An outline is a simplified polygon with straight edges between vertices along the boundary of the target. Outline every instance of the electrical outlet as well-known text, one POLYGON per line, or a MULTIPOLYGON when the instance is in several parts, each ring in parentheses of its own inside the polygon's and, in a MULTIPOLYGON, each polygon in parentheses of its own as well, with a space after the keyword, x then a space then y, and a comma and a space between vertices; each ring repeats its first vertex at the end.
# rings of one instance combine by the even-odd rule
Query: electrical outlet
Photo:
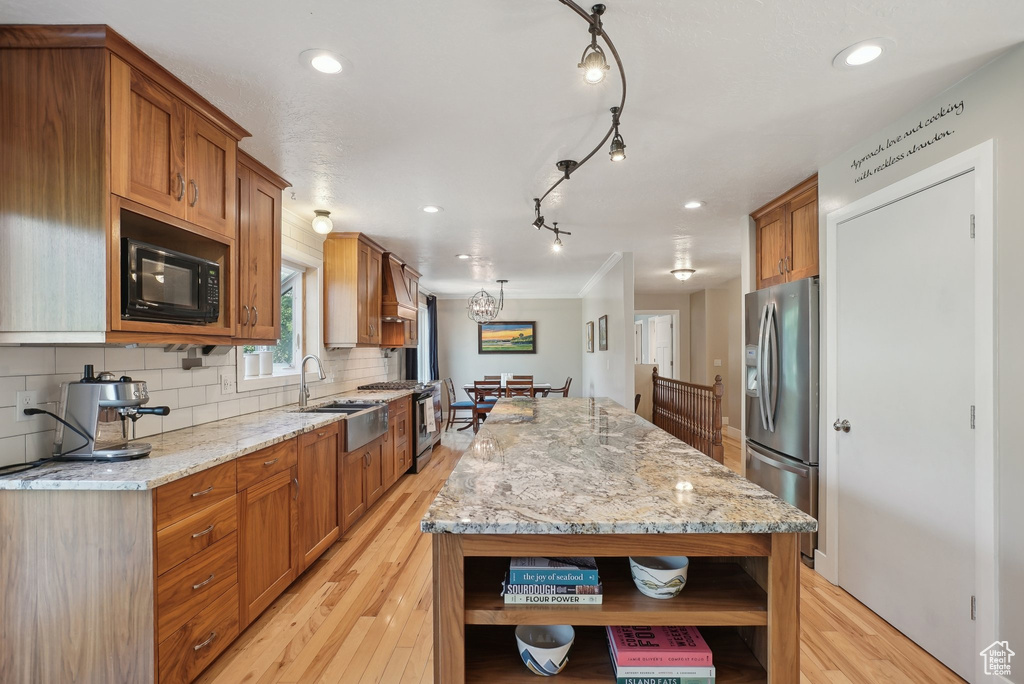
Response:
POLYGON ((39 408, 38 396, 38 392, 34 390, 29 391, 18 391, 16 397, 16 422, 38 420, 39 416, 31 416, 24 414, 24 409, 39 408))
POLYGON ((722 360, 720 359, 714 359, 713 362, 713 366, 716 367, 721 367, 722 365, 722 360))
POLYGON ((236 389, 236 380, 233 374, 229 373, 221 374, 221 394, 228 394, 235 393, 236 389))

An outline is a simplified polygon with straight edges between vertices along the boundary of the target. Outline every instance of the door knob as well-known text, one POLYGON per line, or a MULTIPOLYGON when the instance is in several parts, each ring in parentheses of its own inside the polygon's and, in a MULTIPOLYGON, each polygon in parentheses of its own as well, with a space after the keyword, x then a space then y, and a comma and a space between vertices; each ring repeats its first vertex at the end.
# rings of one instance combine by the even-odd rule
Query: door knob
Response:
POLYGON ((850 432, 851 426, 850 422, 847 420, 842 420, 836 419, 833 425, 833 429, 838 432, 841 431, 846 433, 850 432))

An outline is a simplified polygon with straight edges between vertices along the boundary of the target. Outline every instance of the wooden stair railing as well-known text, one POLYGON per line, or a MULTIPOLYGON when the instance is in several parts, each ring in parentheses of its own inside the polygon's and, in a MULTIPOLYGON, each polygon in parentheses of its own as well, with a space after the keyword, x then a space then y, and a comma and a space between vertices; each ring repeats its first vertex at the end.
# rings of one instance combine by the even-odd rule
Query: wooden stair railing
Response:
POLYGON ((724 457, 724 448, 722 438, 722 400, 724 389, 721 375, 716 375, 714 385, 706 386, 660 377, 656 367, 653 372, 653 423, 722 464, 724 457))

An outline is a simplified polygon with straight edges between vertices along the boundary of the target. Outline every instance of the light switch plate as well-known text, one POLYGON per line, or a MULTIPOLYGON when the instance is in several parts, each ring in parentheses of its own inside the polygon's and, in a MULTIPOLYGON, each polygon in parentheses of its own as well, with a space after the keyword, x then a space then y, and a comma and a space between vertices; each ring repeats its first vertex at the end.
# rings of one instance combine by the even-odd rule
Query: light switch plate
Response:
POLYGON ((721 367, 722 365, 722 360, 720 359, 714 359, 713 363, 714 367, 721 367))

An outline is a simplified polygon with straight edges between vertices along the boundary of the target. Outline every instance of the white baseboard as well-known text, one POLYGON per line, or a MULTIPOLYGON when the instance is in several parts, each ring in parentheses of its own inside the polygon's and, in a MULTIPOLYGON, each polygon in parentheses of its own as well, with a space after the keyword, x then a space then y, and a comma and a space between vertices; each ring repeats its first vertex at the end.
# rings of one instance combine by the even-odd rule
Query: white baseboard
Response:
POLYGON ((723 425, 723 431, 726 436, 737 441, 741 441, 742 433, 738 428, 731 426, 723 425))

